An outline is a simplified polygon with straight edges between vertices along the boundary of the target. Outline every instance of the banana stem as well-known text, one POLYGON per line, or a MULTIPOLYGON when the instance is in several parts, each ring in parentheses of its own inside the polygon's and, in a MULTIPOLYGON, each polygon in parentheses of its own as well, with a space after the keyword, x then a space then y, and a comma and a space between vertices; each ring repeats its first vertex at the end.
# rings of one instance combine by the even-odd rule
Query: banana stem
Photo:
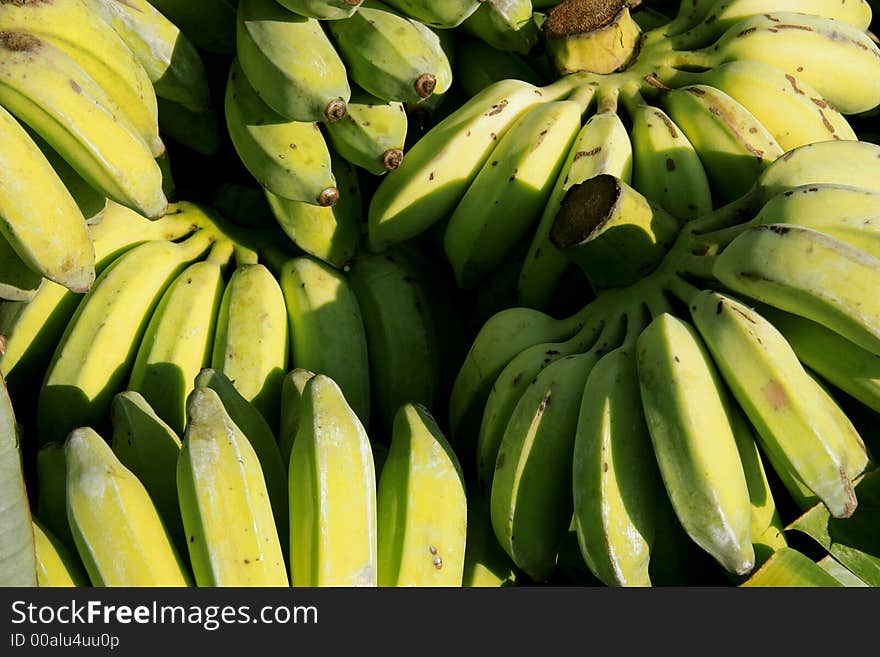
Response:
POLYGON ((756 188, 736 200, 688 223, 689 233, 696 235, 704 235, 714 231, 750 221, 758 211, 762 203, 762 194, 760 189, 756 188))
POLYGON ((678 274, 674 274, 665 281, 667 290, 685 304, 689 306, 694 297, 702 291, 687 281, 678 274))
POLYGON ((711 53, 701 49, 695 50, 673 50, 664 55, 662 64, 677 68, 696 69, 707 70, 716 65, 716 58, 711 53))
POLYGON ((586 114, 592 103, 594 97, 596 97, 598 88, 598 82, 592 81, 577 87, 569 98, 569 100, 577 103, 581 108, 582 115, 586 114))
POLYGON ((682 258, 680 265, 679 273, 687 274, 700 279, 709 280, 714 280, 713 270, 714 262, 717 256, 715 253, 711 255, 689 255, 682 258))
POLYGON ((626 333, 620 348, 629 349, 634 347, 639 336, 647 325, 650 319, 651 311, 647 308, 645 303, 640 303, 628 309, 625 316, 626 326, 626 333))
POLYGON ((597 113, 617 113, 618 101, 620 94, 620 87, 617 85, 604 85, 598 89, 597 98, 597 113))
POLYGON ((206 259, 206 261, 216 264, 222 267, 228 263, 232 257, 235 245, 230 239, 221 236, 213 245, 206 259))

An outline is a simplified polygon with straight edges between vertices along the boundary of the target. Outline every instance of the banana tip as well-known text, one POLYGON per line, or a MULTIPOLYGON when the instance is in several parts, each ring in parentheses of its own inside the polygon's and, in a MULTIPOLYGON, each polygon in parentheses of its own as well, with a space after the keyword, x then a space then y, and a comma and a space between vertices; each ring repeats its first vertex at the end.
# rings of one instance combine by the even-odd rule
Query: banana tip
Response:
POLYGON ((425 99, 432 95, 436 87, 437 80, 435 75, 428 73, 424 73, 418 77, 414 84, 416 92, 420 98, 425 99))
POLYGON ((338 121, 345 117, 347 113, 347 103, 341 99, 335 99, 326 105, 325 114, 326 119, 330 124, 338 121))
POLYGON ((319 194, 317 198, 318 205, 322 207, 332 207, 339 201, 339 190, 335 187, 328 187, 319 194))
POLYGON ((403 163, 404 154, 401 149, 388 149, 383 156, 383 165, 386 171, 391 171, 396 169, 403 163))

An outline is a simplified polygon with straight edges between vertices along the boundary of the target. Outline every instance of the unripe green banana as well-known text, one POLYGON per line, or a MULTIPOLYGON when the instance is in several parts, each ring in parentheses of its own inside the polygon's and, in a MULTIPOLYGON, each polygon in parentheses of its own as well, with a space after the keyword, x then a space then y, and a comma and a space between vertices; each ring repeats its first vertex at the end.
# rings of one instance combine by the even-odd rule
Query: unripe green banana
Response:
POLYGON ((280 4, 301 15, 322 20, 335 20, 347 18, 357 11, 363 0, 277 0, 280 4))
POLYGON ((494 48, 503 51, 510 51, 526 54, 533 50, 541 39, 541 32, 533 16, 533 6, 531 0, 481 0, 481 6, 460 25, 464 31, 482 40, 494 48))
POLYGON ((682 130, 661 108, 642 103, 627 107, 632 125, 631 134, 634 152, 633 159, 633 186, 650 201, 659 205, 676 217, 687 220, 701 216, 711 211, 713 206, 711 190, 705 169, 694 147, 682 130))
POLYGON ((228 130, 235 149, 245 166, 261 186, 282 198, 330 207, 338 200, 339 195, 331 169, 330 153, 317 123, 285 120, 259 98, 245 76, 236 59, 231 66, 225 94, 225 111, 228 130))
POLYGON ((726 392, 709 354, 696 331, 687 323, 665 312, 654 319, 638 338, 638 372, 643 407, 655 453, 666 490, 679 521, 693 541, 716 559, 729 572, 742 576, 751 571, 756 561, 751 536, 751 507, 748 487, 733 431, 726 392))
POLYGON ((550 231, 565 195, 571 187, 593 177, 605 173, 613 175, 627 183, 631 181, 633 161, 633 148, 628 131, 614 111, 602 111, 592 116, 583 127, 568 155, 545 207, 522 266, 517 287, 519 305, 541 309, 547 307, 561 279, 572 262, 550 241, 550 231))
POLYGON ((496 266, 538 219, 550 195, 570 148, 580 129, 581 106, 575 101, 555 101, 534 106, 526 110, 499 142, 467 190, 448 221, 444 234, 444 248, 460 287, 470 289, 496 266))
POLYGON ((674 122, 681 128, 700 156, 717 200, 722 203, 734 201, 750 190, 763 170, 784 152, 769 132, 748 110, 727 94, 713 87, 703 84, 684 86, 670 92, 663 99, 664 107, 674 122))
POLYGON ((67 466, 67 515, 79 553, 93 586, 150 586, 181 587, 190 585, 190 578, 148 493, 138 479, 116 458, 107 442, 91 428, 83 427, 71 432, 64 442, 65 459, 67 466))
POLYGON ((214 155, 218 153, 221 147, 222 119, 219 112, 213 107, 203 111, 197 112, 188 109, 182 105, 164 99, 160 97, 157 101, 159 112, 160 131, 171 139, 203 155, 214 155))
POLYGON ((346 116, 338 121, 326 125, 326 130, 329 141, 336 152, 349 162, 366 170, 375 175, 380 175, 399 167, 403 160, 408 123, 404 105, 396 101, 384 101, 359 89, 353 89, 346 116))
POLYGON ((0 233, 0 301, 25 302, 30 301, 36 294, 43 280, 43 276, 31 268, 21 259, 7 240, 0 233))
POLYGON ((835 517, 849 517, 855 510, 857 502, 851 481, 847 474, 847 463, 840 429, 789 345, 771 323, 738 301, 709 289, 698 294, 691 303, 691 312, 697 327, 712 354, 724 380, 757 431, 759 439, 775 470, 796 499, 802 487, 814 493, 828 508, 835 517))
POLYGON ((809 84, 832 106, 842 113, 851 114, 867 111, 880 104, 880 92, 876 85, 865 84, 866 80, 876 79, 880 71, 880 50, 864 30, 834 19, 803 13, 796 11, 763 12, 734 24, 712 45, 685 55, 676 60, 679 65, 696 65, 710 68, 731 60, 751 60, 767 62, 809 84))
POLYGON ((262 413, 270 427, 277 428, 279 419, 279 399, 282 378, 288 370, 289 350, 287 313, 281 286, 263 264, 244 264, 235 269, 224 290, 217 316, 210 367, 222 372, 234 383, 237 390, 262 413))
POLYGON ((272 508, 258 457, 246 436, 230 417, 217 393, 210 388, 196 387, 187 398, 187 422, 176 470, 176 477, 180 508, 196 584, 201 587, 232 586, 289 586, 284 557, 273 517, 272 508))
POLYGON ((716 259, 713 268, 713 275, 732 291, 818 322, 873 353, 880 353, 880 305, 876 303, 873 291, 880 282, 880 260, 849 244, 819 231, 789 224, 769 224, 750 228, 734 239, 716 259))
POLYGON ((467 499, 468 514, 467 519, 467 537, 462 586, 470 588, 479 587, 483 588, 512 586, 516 584, 517 572, 507 553, 501 548, 495 536, 488 510, 488 503, 477 490, 468 490, 467 499))
POLYGON ((224 288, 222 267, 231 256, 233 248, 231 242, 226 241, 216 244, 208 259, 191 264, 179 274, 163 295, 152 317, 140 345, 126 389, 139 393, 163 420, 179 435, 184 432, 186 415, 185 403, 195 377, 201 369, 210 365, 215 326, 224 288))
POLYGON ((452 83, 451 65, 437 34, 421 23, 400 14, 378 0, 365 0, 357 12, 343 20, 329 22, 326 26, 331 35, 353 81, 369 93, 384 100, 417 103, 434 94, 443 95, 452 83))
POLYGON ((261 413, 241 395, 231 380, 218 370, 205 368, 196 376, 194 388, 212 388, 220 398, 229 417, 248 439, 258 457, 270 499, 282 547, 286 554, 288 537, 289 502, 287 492, 287 462, 282 460, 277 441, 270 427, 261 413))
POLYGON ((313 372, 300 368, 295 368, 286 374, 282 383, 281 398, 281 411, 279 437, 279 450, 284 463, 289 465, 291 452, 298 428, 301 415, 302 403, 305 387, 309 380, 315 376, 313 372))
POLYGON ((67 548, 45 527, 34 517, 33 522, 34 545, 37 565, 37 587, 89 587, 89 580, 77 558, 68 552, 67 548))
POLYGON ((467 39, 457 44, 456 55, 453 71, 456 85, 469 98, 477 94, 490 85, 502 80, 516 78, 538 86, 544 82, 541 74, 522 56, 514 52, 498 50, 478 39, 467 39))
POLYGON ((302 122, 331 121, 344 117, 350 90, 345 66, 318 21, 292 13, 274 0, 240 0, 237 11, 236 50, 241 69, 260 98, 277 113, 290 120, 302 122))
POLYGON ((409 150, 402 165, 383 179, 372 198, 368 215, 369 245, 372 251, 381 251, 391 245, 418 235, 452 211, 491 154, 499 139, 525 109, 538 103, 553 101, 567 94, 569 81, 563 80, 555 86, 539 87, 517 80, 504 80, 487 88, 434 127, 409 150))
POLYGON ((369 439, 356 413, 347 403, 342 391, 331 378, 318 374, 307 383, 303 397, 300 421, 291 456, 289 480, 290 502, 290 570, 292 586, 334 587, 377 586, 377 516, 376 479, 369 439))
POLYGON ((437 28, 455 28, 477 10, 482 0, 386 0, 387 4, 427 25, 437 28))
POLYGON ((82 175, 87 182, 106 196, 151 218, 160 216, 166 211, 167 201, 162 191, 162 175, 149 147, 109 95, 78 63, 63 51, 45 40, 21 31, 2 31, 0 38, 0 104, 39 134, 82 175))
POLYGON ((462 586, 467 530, 467 503, 462 470, 455 454, 427 409, 417 404, 406 403, 400 406, 394 418, 390 449, 378 481, 377 504, 378 530, 378 586, 437 586, 458 587, 462 586))
POLYGON ((349 405, 354 409, 364 426, 368 426, 370 415, 370 370, 364 322, 357 298, 345 276, 327 265, 308 257, 297 257, 285 262, 278 277, 287 307, 290 329, 292 366, 328 376, 341 388, 349 405))
POLYGON ((95 256, 83 214, 47 159, 15 118, 0 106, 0 238, 3 242, 4 261, 9 263, 3 270, 6 284, 13 282, 8 276, 13 271, 21 272, 16 284, 24 291, 34 292, 42 276, 76 292, 86 292, 95 280, 95 256))
POLYGON ((182 3, 177 0, 149 0, 149 2, 181 29, 196 46, 210 53, 226 55, 233 55, 235 48, 235 18, 237 2, 233 0, 188 0, 182 3))
POLYGON ((582 396, 573 453, 573 484, 574 522, 582 555, 591 571, 609 586, 650 586, 649 564, 655 531, 654 516, 655 498, 664 494, 651 449, 651 439, 642 409, 635 351, 623 346, 601 357, 589 374, 582 396))
POLYGON ((37 493, 33 513, 58 540, 63 543, 69 552, 76 554, 76 547, 67 517, 66 506, 66 463, 62 443, 52 442, 39 447, 36 457, 36 475, 37 493))
POLYGON ((201 232, 181 243, 151 241, 135 247, 121 256, 99 276, 94 286, 79 304, 56 348, 41 387, 38 402, 38 430, 41 442, 60 441, 74 428, 85 426, 103 426, 113 395, 124 387, 136 356, 139 344, 153 311, 165 289, 185 266, 205 252, 214 238, 201 232))
POLYGON ((338 269, 343 269, 357 252, 365 215, 364 201, 356 169, 335 151, 331 151, 331 169, 339 195, 339 201, 329 207, 285 199, 265 190, 265 197, 278 224, 284 232, 300 249, 338 269))
POLYGON ((115 394, 111 406, 112 435, 110 443, 114 453, 121 463, 137 477, 147 490, 177 549, 186 552, 187 548, 178 501, 176 481, 176 466, 180 452, 181 440, 178 433, 161 419, 143 396, 131 389, 115 394))

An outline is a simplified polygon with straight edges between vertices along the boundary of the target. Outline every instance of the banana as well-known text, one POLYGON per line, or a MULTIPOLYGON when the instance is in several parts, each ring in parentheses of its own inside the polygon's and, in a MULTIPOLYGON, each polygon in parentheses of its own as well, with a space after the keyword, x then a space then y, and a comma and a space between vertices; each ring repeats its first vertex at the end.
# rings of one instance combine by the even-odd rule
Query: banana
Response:
POLYGON ((690 220, 710 212, 713 207, 711 189, 705 169, 693 145, 681 129, 661 108, 641 102, 626 105, 631 122, 631 137, 634 151, 633 158, 633 186, 650 201, 657 204, 678 218, 690 220))
POLYGON ((675 60, 677 65, 711 68, 731 60, 748 60, 765 62, 771 64, 811 86, 833 107, 845 114, 854 114, 870 110, 880 104, 880 89, 863 81, 874 79, 880 74, 880 49, 864 30, 834 19, 803 13, 792 11, 764 12, 733 24, 715 43, 702 49, 680 54, 675 60))
POLYGON ((87 182, 106 196, 151 218, 160 216, 166 211, 167 201, 162 191, 162 174, 147 144, 105 90, 71 57, 48 41, 21 31, 1 31, 0 39, 0 104, 39 134, 74 167, 87 182))
POLYGON ((546 579, 554 569, 560 544, 572 521, 572 455, 580 402, 587 377, 596 359, 592 353, 563 357, 547 366, 524 392, 506 426, 497 457, 490 498, 492 523, 497 539, 516 565, 537 582, 546 579))
POLYGON ((180 513, 176 482, 176 468, 181 446, 180 434, 162 420, 144 397, 134 390, 125 390, 114 395, 110 410, 112 431, 110 445, 118 460, 139 479, 149 494, 173 541, 178 550, 186 551, 186 540, 180 513))
POLYGON ((757 431, 760 442, 776 471, 796 500, 805 490, 813 493, 835 517, 849 517, 858 505, 848 471, 840 428, 789 345, 771 323, 746 306, 732 298, 706 289, 695 296, 691 303, 692 316, 727 385, 757 431))
POLYGON ((318 373, 307 384, 304 391, 299 425, 291 454, 289 480, 290 502, 290 573, 293 586, 331 587, 377 586, 377 507, 375 470, 368 436, 356 413, 347 403, 340 387, 329 377, 318 373))
POLYGON ((171 139, 203 155, 216 155, 220 150, 222 145, 221 140, 222 120, 219 114, 213 106, 206 110, 197 112, 190 110, 182 105, 164 99, 160 97, 157 101, 159 112, 159 122, 161 132, 171 139))
POLYGON ((499 141, 490 158, 481 169, 452 213, 444 231, 444 249, 460 287, 470 289, 498 264, 540 216, 575 138, 581 127, 580 119, 583 108, 576 102, 567 100, 540 104, 527 109, 499 141))
POLYGON ((731 424, 731 415, 723 384, 699 335, 689 324, 667 313, 656 317, 640 335, 637 342, 638 374, 644 413, 663 482, 678 519, 693 541, 712 556, 730 573, 744 576, 754 568, 755 556, 751 535, 751 506, 748 486, 731 424))
POLYGON ((284 120, 259 98, 245 76, 239 63, 236 59, 231 66, 224 101, 227 126, 234 147, 246 168, 263 187, 283 198, 324 206, 332 206, 338 199, 339 195, 331 169, 330 153, 317 123, 284 120))
POLYGON ((113 395, 125 385, 149 319, 164 290, 187 264, 204 253, 214 238, 201 232, 181 243, 155 241, 144 243, 125 253, 100 275, 93 288, 81 301, 56 347, 39 392, 37 424, 41 442, 60 441, 74 428, 86 426, 103 426, 113 395))
POLYGON ((816 184, 797 187, 772 197, 763 206, 753 221, 754 225, 791 224, 816 230, 841 240, 876 257, 880 257, 880 192, 836 184, 816 184))
POLYGON ((199 373, 194 382, 194 388, 212 388, 220 398, 229 417, 248 439, 258 457, 270 499, 282 547, 287 552, 289 503, 287 492, 287 462, 282 460, 277 441, 270 427, 261 413, 239 393, 231 380, 218 370, 206 368, 199 373))
MULTIPOLYGON (((29 386, 34 378, 43 376, 55 346, 83 296, 45 279, 35 297, 27 303, 0 304, 0 334, 7 336, 6 352, 0 356, 0 370, 14 389, 29 386)), ((111 202, 103 213, 88 224, 87 231, 95 253, 95 270, 99 274, 123 251, 143 241, 180 238, 195 228, 184 214, 173 213, 155 221, 151 221, 129 209, 111 202)))
POLYGON ((807 319, 770 307, 762 306, 760 310, 785 337, 801 361, 824 379, 875 411, 880 412, 880 356, 856 345, 834 331, 807 319))
POLYGON ((290 120, 299 122, 334 121, 344 117, 350 91, 345 65, 317 20, 300 16, 289 11, 273 0, 240 0, 237 11, 236 50, 241 69, 260 98, 278 114, 290 120))
POLYGON ((401 405, 394 418, 390 449, 378 480, 377 507, 378 530, 377 534, 378 586, 435 586, 458 587, 462 586, 467 532, 467 503, 463 474, 458 459, 429 411, 421 405, 408 403, 401 405))
POLYGON ((264 477, 256 453, 245 435, 230 417, 216 392, 210 388, 196 387, 187 398, 187 424, 176 468, 176 477, 180 508, 196 585, 202 587, 235 586, 289 586, 289 581, 264 477))
POLYGON ((210 363, 216 321, 224 288, 222 267, 231 256, 233 248, 231 242, 223 241, 215 245, 206 260, 193 263, 181 272, 165 292, 151 318, 139 347, 126 388, 142 395, 159 417, 179 435, 184 432, 186 415, 185 403, 195 376, 210 363))
POLYGON ((498 50, 528 54, 533 50, 541 39, 541 31, 533 16, 533 8, 531 0, 482 0, 482 5, 461 24, 463 31, 476 37, 498 50))
POLYGON ((70 554, 65 546, 44 526, 35 518, 33 524, 34 543, 37 565, 37 587, 86 587, 90 584, 88 578, 77 558, 70 554))
POLYGON ((174 24, 178 26, 197 47, 213 54, 230 55, 235 51, 236 0, 188 0, 182 3, 177 0, 148 0, 154 6, 174 24))
POLYGON ((585 124, 577 137, 547 202, 522 266, 517 287, 519 305, 540 309, 547 307, 563 275, 570 265, 570 260, 550 241, 550 231, 565 195, 571 187, 593 177, 605 173, 613 175, 627 183, 631 182, 633 162, 633 148, 628 131, 616 113, 610 110, 597 112, 585 124))
POLYGON ((0 301, 4 300, 19 302, 26 302, 31 300, 36 294, 44 277, 24 263, 6 239, 0 234, 0 301))
MULTIPOLYGON (((283 463, 289 464, 293 445, 299 425, 301 414, 302 403, 305 387, 309 380, 315 376, 313 372, 300 368, 294 368, 283 378, 281 394, 281 410, 279 436, 278 444, 283 463)), ((377 467, 377 472, 381 471, 377 467)))
POLYGON ((91 10, 113 28, 146 72, 154 87, 156 96, 195 112, 203 112, 209 108, 211 101, 207 75, 201 57, 193 44, 180 30, 177 26, 146 0, 85 0, 91 10))
POLYGON ((418 403, 430 409, 440 398, 438 338, 429 309, 433 300, 417 274, 402 255, 393 251, 385 254, 370 254, 354 259, 348 274, 348 281, 355 296, 361 313, 366 338, 370 372, 371 416, 370 426, 389 434, 399 408, 406 402, 418 403))
POLYGON ((716 40, 735 24, 745 19, 771 11, 775 12, 788 11, 830 18, 846 23, 861 31, 867 30, 871 20, 871 9, 865 0, 844 0, 840 2, 830 2, 826 0, 773 0, 769 3, 764 0, 719 0, 712 4, 702 21, 674 39, 677 48, 689 48, 706 45, 716 40))
POLYGON ((514 52, 497 50, 480 39, 463 39, 457 46, 453 75, 456 86, 460 87, 467 98, 474 96, 490 85, 502 80, 515 78, 537 85, 543 84, 543 77, 529 62, 526 58, 514 52), (479 66, 474 65, 479 61, 479 66))
POLYGON ((762 61, 729 61, 702 73, 677 73, 674 79, 686 84, 701 84, 713 87, 725 93, 739 103, 759 121, 786 152, 803 145, 834 139, 856 140, 857 136, 845 117, 833 107, 810 85, 796 76, 785 72, 776 66, 762 61))
POLYGON ((272 214, 283 231, 302 251, 319 259, 338 269, 343 269, 357 252, 365 213, 361 188, 355 167, 334 151, 331 151, 331 169, 339 195, 339 200, 332 206, 321 206, 310 203, 285 199, 265 190, 265 195, 272 214))
POLYGON ((337 20, 347 18, 357 11, 363 0, 277 0, 280 4, 292 11, 307 17, 323 20, 337 20))
POLYGON ((326 132, 330 143, 336 152, 349 162, 362 168, 375 175, 381 175, 388 171, 398 168, 403 160, 408 123, 404 105, 396 101, 384 101, 354 87, 346 116, 338 121, 326 125, 326 132))
POLYGON ((14 272, 19 272, 16 285, 25 291, 36 289, 37 279, 45 277, 75 292, 86 292, 95 280, 95 256, 82 212, 41 151, 14 117, 0 107, 0 240, 3 244, 4 278, 7 285, 15 281, 7 276, 14 272))
POLYGON ((347 279, 340 273, 323 263, 307 257, 297 257, 286 261, 281 268, 279 279, 287 308, 290 328, 291 357, 293 366, 328 376, 341 388, 347 401, 365 427, 370 425, 370 372, 367 341, 363 317, 356 295, 347 279))
POLYGON ((37 451, 35 468, 36 472, 36 496, 33 517, 39 520, 72 554, 76 554, 76 547, 67 517, 66 508, 66 465, 63 444, 52 442, 41 446, 37 451))
POLYGON ((763 170, 784 152, 767 129, 748 110, 726 93, 705 84, 694 84, 670 91, 663 100, 664 109, 692 143, 704 166, 717 201, 732 202, 750 190, 763 170))
POLYGON ((457 27, 466 19, 477 10, 483 0, 385 0, 388 5, 413 18, 432 27, 444 29, 457 27))
POLYGON ((564 80, 541 88, 520 80, 503 80, 483 90, 434 127, 409 150, 402 165, 385 176, 373 195, 368 212, 368 240, 371 251, 380 251, 395 243, 402 242, 423 232, 453 210, 483 165, 489 158, 497 142, 525 109, 538 103, 556 100, 567 95, 572 82, 564 80))
POLYGON ((590 372, 582 395, 573 453, 573 488, 574 522, 582 555, 591 571, 608 586, 650 586, 649 564, 655 529, 654 522, 655 496, 664 494, 651 449, 651 441, 641 403, 636 355, 632 347, 621 347, 602 356, 590 372))
POLYGON ((434 94, 443 95, 452 83, 451 64, 441 45, 438 35, 424 25, 398 13, 377 0, 365 0, 356 13, 348 18, 326 24, 352 81, 372 95, 385 100, 417 103, 434 94))
POLYGON ((488 510, 488 503, 482 498, 477 490, 470 489, 467 494, 467 534, 462 586, 470 588, 483 588, 512 586, 516 584, 517 573, 514 565, 495 537, 488 510))
POLYGON ((138 479, 117 459, 104 439, 91 428, 81 427, 72 431, 63 443, 67 471, 66 482, 67 514, 78 552, 93 586, 168 587, 190 586, 190 578, 148 493, 138 479))
POLYGON ((91 0, 70 0, 63 2, 0 2, 0 31, 18 31, 45 41, 62 51, 79 64, 115 104, 113 111, 122 111, 148 145, 154 157, 161 155, 165 149, 159 134, 156 94, 149 76, 122 38, 103 21, 91 0))
POLYGON ((234 271, 222 294, 222 299, 217 316, 210 363, 213 369, 223 372, 233 383, 242 396, 255 406, 266 419, 270 427, 277 428, 279 419, 279 398, 283 376, 288 370, 288 321, 284 297, 280 285, 263 264, 243 264, 234 271))
POLYGON ((880 353, 880 307, 874 301, 873 291, 880 280, 880 260, 853 246, 816 230, 789 224, 769 224, 749 228, 733 240, 715 260, 712 270, 714 276, 732 291, 818 322, 873 353, 880 353), (809 257, 809 266, 805 265, 804 257, 809 257))

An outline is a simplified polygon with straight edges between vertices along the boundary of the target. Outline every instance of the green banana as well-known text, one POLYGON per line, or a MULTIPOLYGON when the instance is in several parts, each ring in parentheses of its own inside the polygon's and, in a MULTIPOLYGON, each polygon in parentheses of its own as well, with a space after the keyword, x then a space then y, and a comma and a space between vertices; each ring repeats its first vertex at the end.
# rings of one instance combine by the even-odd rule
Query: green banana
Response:
POLYGON ((377 586, 377 514, 376 479, 369 439, 357 415, 347 402, 340 387, 329 377, 318 373, 305 386, 299 424, 291 455, 289 480, 290 502, 290 573, 293 586, 331 587, 377 586))
POLYGON ((23 290, 35 290, 36 278, 44 277, 76 292, 86 292, 95 280, 94 249, 89 238, 85 218, 68 191, 38 147, 12 115, 0 107, 0 239, 3 243, 4 261, 10 264, 4 268, 4 281, 9 281, 7 272, 22 272, 17 279, 23 290))
POLYGON ((461 24, 462 30, 476 37, 498 50, 528 54, 535 48, 541 39, 541 32, 533 15, 533 6, 531 0, 481 0, 482 5, 461 24))
POLYGON ((438 338, 429 309, 432 300, 417 274, 402 255, 393 251, 386 254, 365 255, 354 260, 348 273, 348 281, 355 296, 362 317, 366 338, 370 372, 371 416, 370 426, 389 434, 400 406, 410 401, 433 409, 440 395, 438 338))
POLYGON ((462 586, 467 532, 467 502, 462 471, 457 458, 428 410, 421 405, 408 403, 400 406, 394 418, 390 449, 378 480, 377 507, 378 530, 377 534, 378 586, 437 586, 458 587, 462 586))
POLYGON ((532 66, 526 58, 514 52, 498 50, 478 39, 467 39, 457 44, 456 57, 453 70, 453 76, 456 86, 460 87, 467 98, 474 96, 490 85, 504 79, 519 79, 537 86, 544 82, 541 73, 532 66))
POLYGON ((283 462, 289 465, 291 452, 298 428, 301 414, 302 403, 305 387, 309 380, 315 376, 313 372, 300 368, 294 368, 283 378, 281 394, 281 412, 278 444, 283 462))
POLYGON ((135 247, 121 256, 99 276, 94 286, 79 304, 56 348, 39 392, 37 426, 41 442, 60 441, 75 427, 103 425, 113 395, 125 385, 150 317, 164 290, 187 264, 204 253, 214 238, 201 232, 181 243, 150 241, 135 247))
POLYGON ((179 435, 184 432, 186 415, 185 403, 195 377, 202 368, 210 364, 215 325, 224 289, 222 267, 232 254, 232 243, 223 241, 214 246, 207 260, 192 263, 178 275, 165 292, 151 318, 140 344, 126 389, 140 394, 163 420, 179 435))
POLYGON ((338 121, 326 125, 326 132, 330 143, 336 152, 349 162, 366 170, 375 175, 381 175, 388 171, 398 168, 403 160, 408 123, 404 105, 396 101, 383 101, 357 88, 353 89, 346 116, 338 121))
POLYGON ((516 584, 517 575, 516 568, 505 551, 500 546, 495 536, 488 510, 488 503, 479 495, 478 491, 472 489, 467 492, 467 534, 462 586, 470 588, 488 588, 512 586, 516 584))
POLYGON ((854 512, 857 502, 852 483, 847 473, 846 454, 840 428, 789 345, 771 323, 735 299, 707 289, 696 295, 691 304, 691 312, 695 323, 728 386, 756 429, 761 444, 778 474, 796 499, 809 490, 824 503, 835 517, 848 517, 854 512))
POLYGON ((324 206, 332 206, 338 199, 339 195, 331 169, 330 153, 321 131, 316 123, 285 120, 259 98, 245 76, 237 59, 231 66, 225 94, 225 110, 227 126, 234 147, 246 168, 264 188, 283 198, 324 206))
POLYGON ((830 588, 845 586, 811 559, 802 553, 792 548, 783 548, 776 553, 740 587, 782 587, 795 589, 801 587, 815 587, 830 588))
POLYGON ((748 110, 726 93, 706 84, 694 84, 670 91, 663 99, 665 110, 692 143, 704 166, 715 196, 719 202, 731 202, 750 190, 765 167, 783 154, 783 150, 770 133, 748 110))
POLYGON ((638 374, 645 417, 664 484, 677 517, 692 540, 717 560, 729 572, 740 576, 749 573, 755 565, 755 555, 751 537, 751 506, 748 486, 731 424, 731 414, 722 381, 705 346, 696 331, 687 323, 666 312, 655 318, 639 337, 637 342, 638 374))
POLYGON ((407 15, 430 26, 443 29, 456 27, 477 10, 483 0, 386 0, 387 4, 407 15))
POLYGON ((342 390, 349 405, 354 409, 364 426, 369 426, 370 410, 370 373, 367 342, 363 318, 357 298, 350 284, 343 274, 316 260, 306 257, 298 257, 286 261, 281 268, 279 279, 288 311, 292 365, 329 376, 342 390))
POLYGON ((499 141, 490 158, 483 166, 452 213, 444 232, 444 249, 460 287, 470 289, 499 263, 538 218, 547 201, 573 142, 579 132, 582 107, 575 101, 556 101, 529 107, 499 141))
POLYGON ((519 305, 541 309, 546 309, 571 261, 550 241, 550 230, 566 194, 571 187, 595 176, 605 173, 613 175, 627 183, 631 182, 633 162, 633 148, 628 131, 615 111, 596 112, 584 125, 569 153, 547 202, 523 263, 517 286, 519 305))
POLYGON ((196 585, 203 587, 232 586, 289 586, 284 557, 273 517, 272 508, 258 457, 246 436, 230 417, 217 393, 210 388, 196 387, 187 398, 187 424, 176 468, 176 477, 180 508, 196 585))
POLYGON ((162 191, 162 174, 149 147, 109 95, 74 59, 48 41, 21 31, 2 31, 0 37, 0 102, 7 110, 42 136, 92 186, 106 196, 151 218, 160 216, 166 211, 167 201, 162 191))
POLYGON ((76 554, 76 547, 67 517, 66 508, 66 465, 62 443, 53 442, 44 444, 37 451, 35 468, 37 489, 33 516, 41 521, 54 537, 63 543, 69 552, 76 554))
POLYGON ((217 317, 210 362, 213 369, 223 372, 234 384, 237 390, 264 416, 270 427, 277 428, 279 419, 279 397, 282 379, 288 368, 288 322, 284 296, 278 282, 263 264, 244 264, 235 269, 224 289, 217 317))
POLYGON ((279 115, 293 121, 304 122, 326 121, 331 122, 344 116, 350 95, 350 89, 345 67, 319 21, 292 13, 274 0, 240 0, 237 8, 236 50, 241 69, 260 98, 279 115))
POLYGON ((294 12, 307 17, 323 20, 337 20, 349 17, 358 10, 363 0, 276 0, 282 5, 294 12))
POLYGON ((366 0, 350 18, 327 23, 327 28, 352 80, 369 93, 384 100, 417 103, 434 94, 443 95, 452 83, 451 64, 436 33, 418 21, 400 14, 378 0, 366 0))
POLYGON ((235 52, 235 23, 237 0, 188 0, 182 3, 177 0, 148 0, 151 4, 178 26, 197 47, 213 54, 230 55, 235 52))
POLYGON ((365 214, 361 188, 355 167, 335 152, 331 150, 331 169, 339 194, 339 201, 329 207, 285 199, 265 190, 265 195, 272 213, 281 229, 300 249, 338 269, 343 269, 357 252, 361 234, 361 227, 365 214))
POLYGON ((178 550, 186 551, 186 542, 178 501, 176 481, 176 465, 180 454, 181 439, 176 431, 161 419, 145 398, 136 391, 128 390, 116 393, 110 407, 112 431, 110 446, 117 458, 127 468, 143 483, 178 550))
POLYGON ((203 155, 216 155, 222 147, 221 132, 222 127, 220 115, 213 106, 203 111, 195 112, 181 105, 161 98, 157 99, 160 129, 162 133, 171 139, 203 155))
POLYGON ((35 517, 33 524, 34 543, 37 566, 37 587, 89 587, 89 580, 77 558, 68 552, 67 548, 44 526, 35 517))
POLYGON ((43 276, 24 263, 6 239, 0 234, 0 300, 23 302, 30 301, 36 294, 43 280, 43 276))
POLYGON ((104 439, 91 428, 81 427, 71 432, 63 444, 67 471, 66 495, 67 514, 78 552, 93 586, 119 586, 142 587, 148 586, 181 587, 190 585, 190 578, 148 493, 138 479, 117 459, 104 439))

